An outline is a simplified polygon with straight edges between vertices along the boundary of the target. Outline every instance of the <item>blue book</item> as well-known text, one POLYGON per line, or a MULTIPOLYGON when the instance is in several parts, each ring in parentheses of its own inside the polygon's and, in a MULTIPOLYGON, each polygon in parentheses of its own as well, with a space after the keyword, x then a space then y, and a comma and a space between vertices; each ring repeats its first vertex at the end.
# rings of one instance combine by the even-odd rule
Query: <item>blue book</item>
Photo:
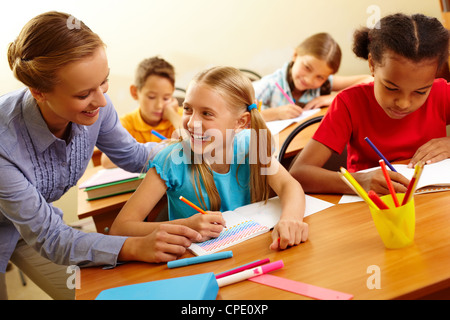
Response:
POLYGON ((195 275, 161 280, 125 286, 108 289, 103 291, 97 296, 96 300, 215 300, 219 289, 214 273, 206 273, 195 275))

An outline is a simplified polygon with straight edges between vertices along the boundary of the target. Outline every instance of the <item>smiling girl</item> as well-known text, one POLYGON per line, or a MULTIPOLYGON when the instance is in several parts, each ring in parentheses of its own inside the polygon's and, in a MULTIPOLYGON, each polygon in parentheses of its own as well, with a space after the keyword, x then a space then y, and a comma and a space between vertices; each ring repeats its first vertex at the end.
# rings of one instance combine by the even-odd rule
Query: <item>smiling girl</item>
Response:
MULTIPOLYGON (((370 29, 364 28, 355 32, 354 43, 354 51, 357 56, 367 59, 374 79, 373 83, 359 85, 344 91, 337 96, 315 135, 296 160, 290 171, 293 176, 300 181, 307 192, 350 193, 352 192, 336 173, 322 168, 333 152, 340 153, 347 147, 347 168, 366 191, 373 190, 380 194, 385 194, 389 192, 381 170, 362 173, 357 171, 378 166, 379 157, 363 139, 368 136, 389 162, 411 159, 409 166, 414 166, 419 160, 429 164, 450 157, 450 138, 446 137, 446 125, 450 124, 450 87, 444 79, 435 79, 437 71, 448 58, 449 38, 448 32, 437 19, 418 14, 410 16, 395 13, 380 20, 380 28, 370 29)), ((399 173, 389 171, 396 192, 405 192, 409 181, 399 173)))
POLYGON ((275 72, 253 83, 257 100, 262 101, 261 114, 266 121, 294 118, 300 115, 302 111, 330 105, 337 92, 355 84, 373 80, 369 75, 341 76, 336 75, 341 62, 341 50, 337 42, 327 33, 317 33, 304 40, 295 50, 291 61, 275 72), (295 104, 290 104, 275 85, 275 82, 279 84, 284 91, 291 97, 295 104))
POLYGON ((254 92, 250 80, 237 69, 226 67, 216 67, 208 70, 198 75, 191 83, 186 93, 182 121, 185 132, 183 140, 170 144, 156 155, 143 182, 123 208, 111 228, 112 233, 126 235, 144 235, 152 231, 157 223, 143 222, 145 217, 166 192, 168 200, 170 222, 185 225, 199 232, 205 240, 219 235, 225 224, 221 212, 235 209, 253 202, 266 201, 269 195, 269 187, 280 196, 282 207, 281 217, 272 234, 273 242, 269 245, 273 249, 283 249, 306 240, 309 226, 302 221, 305 207, 304 193, 301 187, 281 165, 274 170, 264 171, 278 162, 271 155, 271 143, 270 134, 254 103, 254 92), (181 195, 209 213, 199 213, 179 200, 181 195), (268 154, 270 162, 262 161, 261 154, 268 154), (250 123, 252 130, 246 129, 250 123))

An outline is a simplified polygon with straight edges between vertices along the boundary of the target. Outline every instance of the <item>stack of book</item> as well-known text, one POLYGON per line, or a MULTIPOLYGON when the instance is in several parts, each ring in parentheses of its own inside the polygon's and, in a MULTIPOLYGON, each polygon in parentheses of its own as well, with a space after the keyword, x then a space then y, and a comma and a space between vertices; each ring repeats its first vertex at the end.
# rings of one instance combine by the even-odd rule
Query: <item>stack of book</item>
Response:
POLYGON ((128 172, 120 168, 114 168, 112 169, 102 169, 93 176, 79 186, 80 189, 85 189, 88 201, 125 193, 134 192, 140 184, 145 176, 145 173, 134 173, 128 172))

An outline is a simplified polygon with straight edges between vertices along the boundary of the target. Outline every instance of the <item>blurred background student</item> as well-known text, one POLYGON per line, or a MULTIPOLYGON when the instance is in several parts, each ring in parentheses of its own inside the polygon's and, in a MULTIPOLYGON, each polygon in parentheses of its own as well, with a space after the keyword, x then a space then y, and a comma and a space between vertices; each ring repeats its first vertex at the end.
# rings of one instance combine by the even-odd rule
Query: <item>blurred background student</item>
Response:
MULTIPOLYGON (((139 107, 135 110, 121 117, 120 120, 125 129, 139 142, 143 143, 148 142, 160 142, 161 138, 152 133, 152 129, 163 136, 168 138, 180 136, 175 131, 180 127, 182 111, 182 107, 179 107, 177 99, 173 96, 175 89, 175 72, 174 68, 170 63, 163 59, 158 57, 153 57, 144 60, 139 64, 136 71, 134 84, 130 85, 130 91, 132 98, 139 102, 139 107)), ((102 165, 107 168, 116 166, 106 156, 102 154, 102 165)))
POLYGON ((305 110, 312 109, 330 105, 335 96, 334 92, 340 91, 354 84, 373 81, 373 78, 368 75, 344 76, 335 76, 341 63, 341 50, 337 42, 327 33, 317 33, 304 40, 295 50, 291 61, 285 63, 283 67, 253 83, 257 100, 262 101, 261 114, 266 121, 270 121, 294 118, 299 116, 305 110), (290 103, 277 87, 276 82, 295 103, 290 103))

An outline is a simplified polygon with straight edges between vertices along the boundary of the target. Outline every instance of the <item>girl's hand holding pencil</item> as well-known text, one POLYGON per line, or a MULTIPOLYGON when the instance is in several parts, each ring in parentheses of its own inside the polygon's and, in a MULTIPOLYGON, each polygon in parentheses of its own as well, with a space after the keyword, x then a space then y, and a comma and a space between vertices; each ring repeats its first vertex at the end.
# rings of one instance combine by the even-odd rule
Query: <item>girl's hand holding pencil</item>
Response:
POLYGON ((181 196, 178 198, 192 208, 198 211, 199 213, 185 219, 185 225, 196 231, 200 233, 202 237, 201 241, 205 241, 211 238, 215 238, 219 236, 220 232, 226 227, 226 223, 223 217, 221 212, 206 211, 196 205, 189 200, 181 196))
POLYGON ((217 238, 220 234, 224 228, 226 223, 222 216, 221 212, 206 211, 207 214, 199 213, 185 219, 185 225, 194 230, 198 232, 202 237, 202 242, 208 240, 212 238, 217 238))

